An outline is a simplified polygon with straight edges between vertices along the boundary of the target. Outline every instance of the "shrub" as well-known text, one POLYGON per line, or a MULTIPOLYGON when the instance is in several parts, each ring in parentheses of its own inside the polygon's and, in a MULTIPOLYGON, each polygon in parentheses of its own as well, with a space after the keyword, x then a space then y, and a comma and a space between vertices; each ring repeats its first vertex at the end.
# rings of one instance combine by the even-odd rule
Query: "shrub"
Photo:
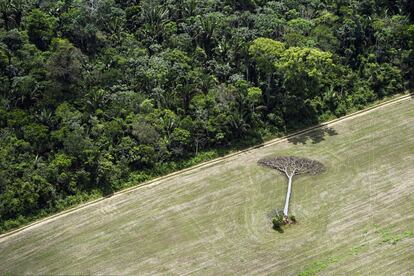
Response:
POLYGON ((278 229, 282 227, 283 225, 283 221, 279 219, 281 218, 273 218, 272 223, 273 223, 273 227, 274 229, 278 229))
POLYGON ((272 223, 273 227, 272 228, 277 231, 281 233, 284 233, 283 228, 282 228, 285 223, 284 222, 283 212, 276 209, 274 209, 267 214, 268 217, 272 223))
POLYGON ((273 229, 281 233, 285 232, 284 231, 283 228, 285 225, 296 224, 297 220, 295 216, 293 215, 286 217, 284 216, 282 211, 281 210, 273 209, 267 215, 268 219, 271 221, 273 229))

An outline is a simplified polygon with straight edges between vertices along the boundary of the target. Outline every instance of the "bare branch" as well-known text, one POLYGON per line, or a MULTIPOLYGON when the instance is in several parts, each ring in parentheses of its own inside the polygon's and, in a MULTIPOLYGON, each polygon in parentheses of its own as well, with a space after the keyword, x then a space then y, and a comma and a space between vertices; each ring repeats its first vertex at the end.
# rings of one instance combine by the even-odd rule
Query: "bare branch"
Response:
POLYGON ((260 159, 258 163, 261 165, 278 170, 285 173, 289 177, 296 175, 308 174, 315 175, 321 173, 325 170, 325 166, 321 163, 315 160, 314 160, 292 156, 281 156, 275 157, 260 159))

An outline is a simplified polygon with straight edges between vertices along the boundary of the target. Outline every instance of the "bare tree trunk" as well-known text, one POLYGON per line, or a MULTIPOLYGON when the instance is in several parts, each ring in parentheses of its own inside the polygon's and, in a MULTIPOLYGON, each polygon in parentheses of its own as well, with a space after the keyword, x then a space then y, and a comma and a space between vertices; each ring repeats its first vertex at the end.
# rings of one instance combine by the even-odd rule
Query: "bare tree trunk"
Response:
POLYGON ((286 216, 287 218, 288 214, 289 204, 291 193, 292 184, 292 180, 293 176, 288 176, 289 181, 288 186, 288 188, 285 202, 284 211, 283 210, 284 216, 286 216))

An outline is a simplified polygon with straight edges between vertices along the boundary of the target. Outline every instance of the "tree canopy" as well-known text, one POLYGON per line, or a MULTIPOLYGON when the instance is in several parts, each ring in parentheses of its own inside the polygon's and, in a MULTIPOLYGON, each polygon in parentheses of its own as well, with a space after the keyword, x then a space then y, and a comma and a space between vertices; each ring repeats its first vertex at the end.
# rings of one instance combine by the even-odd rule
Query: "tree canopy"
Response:
POLYGON ((287 177, 291 177, 299 175, 307 174, 316 175, 321 173, 325 170, 325 166, 321 163, 317 161, 306 158, 302 158, 293 156, 277 156, 279 157, 267 158, 259 160, 259 164, 279 171, 284 173, 287 177))

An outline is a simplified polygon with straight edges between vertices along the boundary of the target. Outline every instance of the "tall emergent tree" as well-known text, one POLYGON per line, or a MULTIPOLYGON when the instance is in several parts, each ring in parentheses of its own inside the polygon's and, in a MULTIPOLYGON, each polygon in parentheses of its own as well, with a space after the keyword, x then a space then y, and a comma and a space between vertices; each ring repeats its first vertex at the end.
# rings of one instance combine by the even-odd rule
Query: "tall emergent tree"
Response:
POLYGON ((292 181, 294 176, 306 174, 316 175, 321 173, 325 170, 325 166, 321 163, 315 160, 314 160, 292 156, 280 156, 278 157, 265 158, 258 161, 259 164, 270 168, 275 169, 285 174, 288 179, 288 188, 283 213, 286 219, 288 216, 288 212, 292 186, 292 181))

